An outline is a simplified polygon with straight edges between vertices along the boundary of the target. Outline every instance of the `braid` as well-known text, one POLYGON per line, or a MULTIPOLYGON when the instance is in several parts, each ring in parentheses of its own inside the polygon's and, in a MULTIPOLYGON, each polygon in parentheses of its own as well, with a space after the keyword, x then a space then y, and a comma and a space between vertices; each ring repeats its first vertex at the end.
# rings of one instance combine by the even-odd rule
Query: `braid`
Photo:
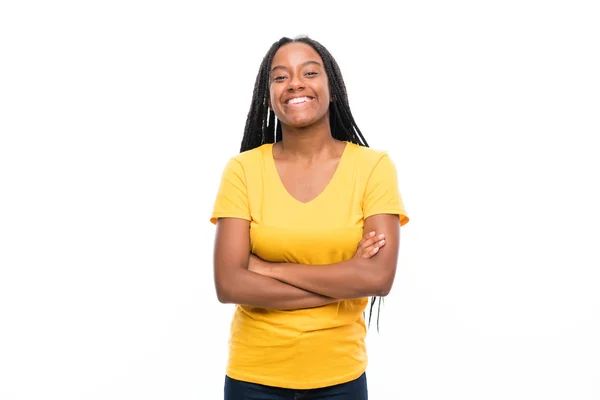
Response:
POLYGON ((276 51, 283 45, 293 41, 287 38, 283 38, 273 44, 263 59, 256 78, 250 109, 248 113, 241 146, 240 153, 258 147, 263 144, 268 143, 273 143, 276 141, 275 132, 275 122, 276 118, 273 112, 268 108, 269 96, 269 70, 276 51))
POLYGON ((330 87, 330 94, 333 101, 329 106, 331 135, 336 139, 349 142, 368 147, 367 143, 356 123, 350 109, 346 88, 339 66, 328 50, 318 42, 307 37, 301 37, 294 39, 284 37, 273 44, 263 59, 256 78, 251 105, 248 113, 240 150, 242 152, 255 148, 267 143, 274 143, 282 139, 282 126, 268 106, 269 98, 269 79, 270 67, 275 54, 280 47, 290 42, 300 42, 310 45, 319 55, 323 60, 330 87))
MULTIPOLYGON (((256 79, 250 109, 248 113, 243 138, 241 144, 240 152, 248 151, 267 143, 274 143, 282 140, 282 127, 272 110, 269 109, 269 84, 270 68, 275 54, 280 47, 291 42, 302 42, 312 47, 322 59, 329 83, 330 95, 333 100, 330 104, 329 109, 330 128, 333 138, 366 147, 369 146, 356 123, 350 109, 346 87, 339 66, 328 50, 317 41, 304 36, 293 39, 283 37, 272 45, 262 61, 256 79)), ((383 299, 373 296, 369 308, 369 327, 371 321, 374 305, 378 301, 377 329, 379 332, 379 319, 380 307, 383 299)))

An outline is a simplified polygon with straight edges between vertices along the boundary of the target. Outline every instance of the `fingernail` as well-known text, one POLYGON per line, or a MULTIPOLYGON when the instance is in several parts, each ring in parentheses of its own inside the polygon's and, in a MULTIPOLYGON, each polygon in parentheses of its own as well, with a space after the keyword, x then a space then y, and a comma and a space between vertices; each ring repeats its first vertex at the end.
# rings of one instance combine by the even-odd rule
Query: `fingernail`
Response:
POLYGON ((380 234, 378 237, 381 239, 382 239, 386 236, 384 234, 380 234))
POLYGON ((379 243, 379 245, 383 245, 385 242, 385 240, 381 240, 379 243))
POLYGON ((380 248, 376 247, 373 249, 373 252, 377 252, 379 249, 380 248))
POLYGON ((373 236, 375 233, 375 231, 371 231, 369 234, 369 236, 373 236))

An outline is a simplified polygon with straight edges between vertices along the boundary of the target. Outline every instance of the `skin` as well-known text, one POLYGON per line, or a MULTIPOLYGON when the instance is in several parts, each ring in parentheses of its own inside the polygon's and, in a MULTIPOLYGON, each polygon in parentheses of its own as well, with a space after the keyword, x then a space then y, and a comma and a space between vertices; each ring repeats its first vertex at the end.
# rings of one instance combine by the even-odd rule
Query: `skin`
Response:
MULTIPOLYGON (((343 299, 322 295, 293 286, 249 269, 251 263, 257 264, 258 257, 251 254, 249 248, 249 221, 235 218, 225 218, 218 221, 214 252, 215 278, 215 285, 220 303, 228 303, 239 304, 270 309, 289 310, 318 307, 336 302, 343 299), (232 237, 228 232, 238 235, 232 237)), ((378 253, 379 249, 386 245, 382 235, 378 235, 374 232, 366 233, 358 246, 355 258, 367 259, 378 253)))
POLYGON ((324 190, 334 174, 346 144, 333 138, 330 131, 329 112, 330 97, 328 80, 321 58, 313 48, 303 43, 290 43, 280 48, 276 53, 272 63, 270 79, 270 107, 282 124, 283 140, 273 145, 273 156, 282 182, 292 196, 302 202, 308 202, 324 190), (290 104, 289 100, 294 98, 307 98, 310 100, 300 104, 290 104))
MULTIPOLYGON (((250 253, 249 221, 233 218, 218 219, 215 242, 214 259, 215 284, 219 301, 275 309, 294 309, 316 307, 347 299, 387 295, 391 289, 396 271, 400 231, 398 216, 381 214, 368 217, 363 224, 365 234, 352 260, 311 268, 298 264, 269 263, 250 253)), ((282 182, 290 194, 299 201, 308 202, 324 190, 334 174, 346 144, 332 137, 329 124, 329 105, 331 100, 328 81, 321 57, 312 47, 303 43, 290 43, 283 46, 276 52, 271 66, 270 83, 270 106, 282 125, 282 141, 273 145, 273 156, 282 182), (300 104, 290 104, 290 99, 306 99, 300 104)))

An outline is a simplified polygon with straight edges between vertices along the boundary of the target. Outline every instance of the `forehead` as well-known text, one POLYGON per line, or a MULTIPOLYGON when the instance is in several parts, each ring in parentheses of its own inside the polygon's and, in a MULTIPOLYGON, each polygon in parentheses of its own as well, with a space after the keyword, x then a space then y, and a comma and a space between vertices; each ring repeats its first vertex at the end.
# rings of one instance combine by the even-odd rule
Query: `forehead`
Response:
POLYGON ((271 67, 280 65, 283 66, 293 66, 302 64, 308 61, 318 61, 322 66, 323 62, 319 55, 310 45, 300 42, 292 42, 284 45, 278 49, 274 56, 271 67))

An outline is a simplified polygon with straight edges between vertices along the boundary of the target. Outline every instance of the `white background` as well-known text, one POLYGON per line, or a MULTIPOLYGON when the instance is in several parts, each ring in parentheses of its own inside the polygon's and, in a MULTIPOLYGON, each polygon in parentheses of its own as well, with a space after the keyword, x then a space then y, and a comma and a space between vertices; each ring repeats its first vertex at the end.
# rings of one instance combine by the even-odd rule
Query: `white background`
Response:
POLYGON ((208 4, 195 1, 119 1, 4 1, 0 7, 0 392, 1 400, 221 399, 231 307, 219 304, 214 293, 211 262, 214 228, 208 221, 223 166, 238 151, 259 63, 271 44, 282 36, 307 34, 327 46, 342 68, 355 118, 372 147, 389 151, 395 162, 411 222, 403 228, 400 262, 395 286, 382 311, 380 332, 369 330, 370 365, 368 372, 371 400, 520 399, 600 399, 599 146, 592 141, 600 132, 600 16, 592 1, 572 1, 256 2, 208 4))

